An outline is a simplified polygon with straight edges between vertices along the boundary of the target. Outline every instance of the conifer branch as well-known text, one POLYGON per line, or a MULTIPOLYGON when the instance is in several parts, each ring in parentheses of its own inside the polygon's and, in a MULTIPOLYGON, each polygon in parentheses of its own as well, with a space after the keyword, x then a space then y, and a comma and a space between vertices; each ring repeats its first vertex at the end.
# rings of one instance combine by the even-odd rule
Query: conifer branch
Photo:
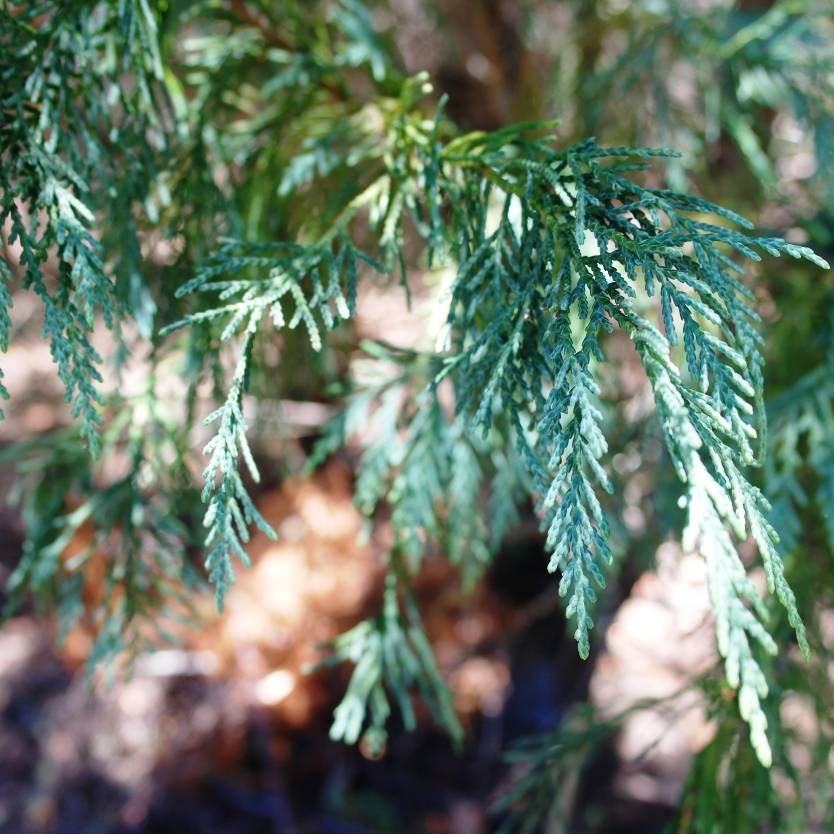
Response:
MULTIPOLYGON (((770 652, 776 648, 763 625, 764 610, 731 539, 752 534, 759 546, 770 588, 785 606, 802 648, 808 650, 803 628, 776 549, 776 533, 765 518, 767 503, 744 472, 761 459, 756 444, 763 431, 761 356, 750 292, 739 279, 732 252, 759 261, 757 249, 826 264, 809 249, 776 239, 752 236, 692 216, 708 212, 749 228, 739 216, 699 199, 665 190, 645 188, 622 176, 638 160, 672 155, 665 150, 598 147, 592 140, 558 152, 529 125, 488 134, 469 134, 439 143, 438 122, 404 117, 391 128, 402 140, 383 174, 363 196, 387 262, 396 261, 406 212, 429 243, 432 256, 453 258, 458 264, 446 322, 453 344, 434 380, 450 379, 464 433, 490 433, 499 415, 506 415, 518 456, 526 462, 551 551, 550 571, 561 571, 560 591, 574 620, 580 655, 590 652, 591 607, 613 556, 600 492, 612 489, 602 462, 606 449, 593 366, 604 359, 596 334, 620 326, 633 338, 653 388, 669 455, 684 486, 688 518, 684 545, 701 551, 706 562, 721 651, 761 761, 770 760, 760 700, 768 689, 749 640, 754 639, 770 652), (636 311, 637 291, 659 298, 665 337, 636 311), (683 343, 683 368, 671 361, 670 347, 683 343)), ((286 244, 268 283, 209 281, 213 267, 185 288, 219 291, 221 299, 240 293, 241 301, 193 315, 193 322, 231 314, 225 338, 254 310, 262 311, 291 286, 298 307, 292 323, 304 320, 315 348, 320 346, 310 309, 322 308, 321 247, 286 244), (274 276, 291 263, 299 279, 285 288, 274 276)), ((369 514, 384 495, 385 472, 406 467, 421 446, 399 445, 392 422, 363 468, 356 493, 369 514)), ((387 487, 397 529, 412 531, 415 558, 438 529, 430 502, 415 501, 421 489, 401 476, 387 487)), ((430 398, 417 401, 413 429, 438 414, 430 398)), ((443 471, 432 443, 418 471, 443 471)), ((227 262, 236 268, 266 265, 269 259, 248 256, 227 262)), ((326 286, 339 286, 344 279, 336 267, 326 286)))

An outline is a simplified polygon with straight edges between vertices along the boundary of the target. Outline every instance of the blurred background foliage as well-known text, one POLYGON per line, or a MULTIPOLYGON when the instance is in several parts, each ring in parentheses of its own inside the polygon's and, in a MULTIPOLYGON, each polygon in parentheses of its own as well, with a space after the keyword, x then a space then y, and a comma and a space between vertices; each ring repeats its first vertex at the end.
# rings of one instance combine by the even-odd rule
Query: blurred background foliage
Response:
MULTIPOLYGON (((738 211, 768 233, 834 256, 834 10, 828 0, 486 0, 69 2, 0 3, 0 46, 22 50, 31 65, 0 59, 4 291, 14 300, 5 373, 3 552, 7 620, 0 630, 0 830, 11 832, 557 832, 820 832, 834 830, 834 575, 834 283, 807 261, 765 259, 747 272, 763 321, 768 454, 757 481, 771 500, 787 574, 807 627, 811 657, 802 659, 784 613, 768 603, 777 656, 761 658, 772 691, 765 703, 773 766, 760 765, 714 649, 704 578, 678 545, 685 516, 642 369, 622 333, 605 337, 607 361, 599 370, 615 489, 605 506, 617 564, 597 607, 594 649, 583 663, 558 605, 533 510, 523 499, 521 466, 492 435, 494 472, 444 409, 440 387, 430 408, 414 399, 430 373, 451 278, 428 261, 414 231, 372 216, 346 251, 334 235, 332 254, 362 273, 402 257, 413 299, 407 309, 398 269, 369 283, 338 287, 308 316, 296 298, 279 338, 247 341, 245 367, 209 327, 165 332, 188 315, 212 317, 211 300, 177 292, 195 274, 210 282, 219 258, 280 258, 285 254, 221 242, 318 239, 352 221, 339 210, 372 185, 371 172, 391 163, 393 142, 412 141, 442 92, 448 119, 466 130, 499 130, 513 123, 553 117, 564 147, 594 135, 603 146, 669 146, 683 153, 638 175, 650 186, 680 188, 738 211), (238 492, 279 540, 256 533, 246 550, 253 561, 216 615, 202 576, 201 449, 211 436, 199 421, 225 401, 220 419, 248 425, 251 471, 208 497, 238 492), (322 311, 330 304, 357 314, 332 333, 322 311), (55 617, 62 648, 54 650, 36 610, 55 617), (115 678, 107 689, 86 689, 81 669, 115 678), (236 402, 228 394, 238 369, 249 391, 236 402), (487 481, 492 492, 482 530, 477 504, 487 481), (386 459, 380 438, 401 438, 398 454, 386 459), (51 362, 74 394, 66 407, 51 362), (433 724, 426 702, 458 743, 433 724), (320 329, 331 351, 310 346, 320 329), (420 565, 427 534, 437 543, 420 565), (435 90, 424 100, 424 70, 435 90)), ((249 456, 236 439, 230 456, 249 456)))

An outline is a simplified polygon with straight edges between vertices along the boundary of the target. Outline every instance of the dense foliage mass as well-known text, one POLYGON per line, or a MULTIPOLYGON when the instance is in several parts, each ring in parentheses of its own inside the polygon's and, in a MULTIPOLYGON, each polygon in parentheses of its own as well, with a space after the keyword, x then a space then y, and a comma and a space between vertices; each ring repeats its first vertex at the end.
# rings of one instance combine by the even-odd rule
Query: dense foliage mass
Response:
MULTIPOLYGON (((751 772, 767 786, 771 763, 792 774, 774 709, 784 688, 809 689, 791 645, 825 664, 815 618, 827 575, 797 555, 820 524, 834 551, 834 379, 829 322, 812 334, 786 331, 772 340, 809 338, 808 367, 767 370, 760 314, 765 283, 752 280, 749 263, 787 256, 785 304, 818 304, 828 264, 809 247, 760 232, 738 214, 697 195, 698 163, 717 135, 733 143, 766 197, 779 188, 774 163, 756 122, 765 106, 812 127, 820 173, 809 194, 830 192, 832 59, 821 6, 784 1, 757 15, 635 8, 619 13, 627 47, 578 76, 574 121, 620 147, 589 139, 565 142, 552 122, 532 121, 485 131, 461 128, 425 74, 401 70, 370 9, 356 0, 327 3, 187 2, 8 2, 0 12, 0 212, 7 254, 0 264, 0 338, 5 349, 12 327, 10 285, 20 280, 43 304, 43 327, 74 418, 67 430, 16 447, 28 541, 10 586, 12 611, 27 591, 59 614, 64 631, 81 615, 84 569, 102 549, 109 555, 106 594, 98 604, 99 636, 90 664, 137 651, 187 611, 196 576, 188 555, 201 542, 219 607, 246 552, 252 524, 275 536, 252 497, 259 473, 247 436, 252 416, 303 373, 315 384, 343 383, 340 411, 318 441, 310 467, 351 441, 361 445, 355 504, 370 521, 393 529, 382 609, 337 639, 327 663, 355 663, 349 688, 333 719, 332 738, 382 747, 392 709, 413 728, 415 692, 455 737, 461 730, 421 623, 410 583, 428 554, 444 554, 470 583, 477 580, 529 497, 544 529, 550 561, 582 658, 591 653, 595 605, 614 563, 629 556, 609 443, 624 408, 605 353, 613 338, 629 339, 651 386, 655 413, 638 428, 663 438, 665 466, 676 478, 678 507, 664 524, 704 560, 725 682, 737 693, 737 707, 724 698, 719 674, 705 682, 719 730, 696 761, 680 816, 679 831, 752 830, 781 813, 778 801, 740 803, 738 820, 713 828, 715 783, 751 772), (426 274, 442 277, 435 299, 444 320, 431 349, 353 340, 351 323, 368 284, 407 294, 426 288, 426 274), (657 74, 667 54, 697 67, 694 113, 673 99, 657 74), (201 497, 205 538, 199 541, 194 443, 209 431, 201 497), (88 520, 96 527, 94 542, 69 562, 61 557, 75 532, 88 520), (148 367, 142 387, 119 384, 121 372, 137 356, 148 367), (106 366, 93 344, 96 328, 110 328, 115 349, 106 366), (333 369, 359 349, 364 355, 361 375, 333 369), (751 576, 750 542, 765 573, 766 597, 751 576), (650 96, 651 109, 621 107, 632 95, 650 96), (685 153, 642 146, 655 139, 681 146, 685 153), (791 658, 784 668, 771 660, 780 650, 791 658), (739 734, 738 715, 748 725, 749 742, 739 734), (107 459, 124 462, 115 480, 107 459)), ((532 740, 513 754, 533 767, 503 800, 505 825, 532 831, 553 809, 565 772, 617 724, 584 714, 547 737, 532 740)), ((576 33, 605 17, 579 11, 576 33)), ((823 715, 827 695, 811 689, 823 715)))

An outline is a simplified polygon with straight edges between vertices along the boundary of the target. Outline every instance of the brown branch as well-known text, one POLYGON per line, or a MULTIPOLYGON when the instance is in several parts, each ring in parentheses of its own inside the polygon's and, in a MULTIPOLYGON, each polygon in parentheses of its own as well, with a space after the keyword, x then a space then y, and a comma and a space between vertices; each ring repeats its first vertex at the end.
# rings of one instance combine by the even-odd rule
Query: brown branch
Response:
POLYGON ((247 6, 245 0, 229 0, 229 6, 234 15, 242 21, 259 30, 267 42, 281 49, 293 52, 292 46, 279 35, 270 24, 268 20, 258 13, 247 6))
MULTIPOLYGON (((244 0, 229 0, 229 7, 232 13, 241 21, 251 26, 259 31, 266 42, 275 47, 294 54, 300 54, 301 51, 295 48, 276 31, 268 19, 249 7, 244 0)), ((343 102, 347 100, 347 94, 344 87, 321 77, 320 84, 335 100, 343 102)))

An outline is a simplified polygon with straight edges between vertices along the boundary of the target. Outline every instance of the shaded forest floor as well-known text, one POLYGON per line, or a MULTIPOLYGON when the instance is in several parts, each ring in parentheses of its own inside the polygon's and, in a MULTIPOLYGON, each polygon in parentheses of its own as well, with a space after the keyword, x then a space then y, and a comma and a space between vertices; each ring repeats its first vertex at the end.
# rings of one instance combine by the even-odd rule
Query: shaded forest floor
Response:
MULTIPOLYGON (((578 699, 589 697, 606 714, 641 699, 675 692, 689 674, 713 661, 705 594, 699 565, 665 548, 658 572, 640 576, 609 626, 595 665, 581 663, 565 630, 553 583, 544 574, 545 557, 534 526, 509 541, 491 571, 469 597, 443 559, 430 561, 417 586, 429 633, 466 729, 466 740, 458 752, 423 713, 416 733, 406 735, 395 727, 382 760, 328 740, 329 715, 343 692, 350 670, 343 667, 307 675, 305 666, 321 656, 317 646, 376 609, 382 572, 373 545, 359 545, 360 519, 351 504, 351 474, 337 460, 310 482, 289 482, 260 496, 260 507, 281 536, 277 544, 260 537, 253 542, 254 568, 242 573, 221 616, 213 612, 210 593, 198 605, 203 627, 185 631, 180 647, 165 647, 139 660, 132 678, 90 688, 82 672, 90 635, 78 628, 57 651, 50 624, 26 613, 0 627, 0 831, 10 834, 161 834, 185 832, 216 834, 411 832, 473 834, 495 830, 487 809, 512 774, 501 758, 508 745, 523 735, 555 728, 578 699)), ((676 710, 639 712, 599 748, 577 784, 573 831, 659 832, 674 806, 693 750, 708 739, 709 730, 696 704, 676 710)), ((13 517, 7 515, 2 559, 5 571, 14 563, 19 530, 13 517)))

